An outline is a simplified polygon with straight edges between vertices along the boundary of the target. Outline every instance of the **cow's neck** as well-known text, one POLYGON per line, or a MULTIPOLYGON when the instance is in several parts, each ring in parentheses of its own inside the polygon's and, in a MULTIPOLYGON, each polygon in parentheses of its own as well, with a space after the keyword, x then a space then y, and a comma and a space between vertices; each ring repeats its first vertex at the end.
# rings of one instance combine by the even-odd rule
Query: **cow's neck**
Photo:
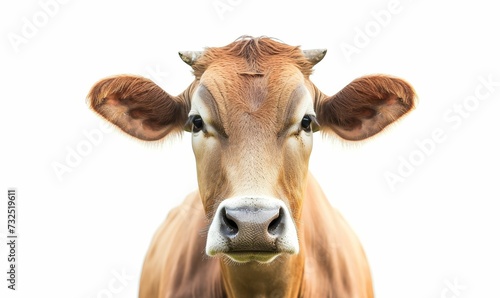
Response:
POLYGON ((304 254, 300 253, 297 255, 282 255, 269 264, 262 264, 255 262, 251 262, 243 264, 236 264, 223 259, 221 262, 224 286, 228 297, 298 297, 302 284, 304 269, 304 254))

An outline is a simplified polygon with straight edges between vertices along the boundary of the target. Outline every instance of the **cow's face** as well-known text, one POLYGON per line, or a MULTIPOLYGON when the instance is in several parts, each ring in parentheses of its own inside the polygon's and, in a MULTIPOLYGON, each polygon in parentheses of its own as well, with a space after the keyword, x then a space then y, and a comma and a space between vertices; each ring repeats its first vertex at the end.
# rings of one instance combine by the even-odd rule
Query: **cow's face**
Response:
POLYGON ((285 45, 269 39, 242 39, 225 47, 208 49, 200 57, 181 55, 182 59, 192 66, 196 79, 184 93, 176 97, 167 94, 152 82, 143 78, 128 76, 120 76, 103 80, 95 85, 89 95, 91 105, 96 111, 131 135, 146 140, 156 140, 183 128, 192 133, 192 145, 196 159, 200 195, 210 224, 205 252, 210 256, 223 255, 237 262, 257 261, 267 263, 284 254, 295 254, 299 252, 298 231, 312 141, 313 132, 320 129, 350 140, 360 140, 374 135, 413 107, 414 92, 410 85, 399 79, 386 76, 371 76, 358 78, 332 97, 324 96, 309 80, 312 66, 323 57, 325 51, 313 51, 311 55, 305 55, 298 48, 285 45))
POLYGON ((209 255, 224 254, 239 262, 252 260, 269 261, 282 252, 295 253, 299 250, 295 223, 299 219, 314 131, 317 127, 313 98, 309 89, 307 79, 299 69, 290 63, 275 64, 260 72, 248 72, 244 57, 232 61, 214 61, 202 75, 192 97, 188 123, 192 136, 192 143, 197 165, 199 188, 206 212, 212 220, 208 235, 206 251, 209 255))

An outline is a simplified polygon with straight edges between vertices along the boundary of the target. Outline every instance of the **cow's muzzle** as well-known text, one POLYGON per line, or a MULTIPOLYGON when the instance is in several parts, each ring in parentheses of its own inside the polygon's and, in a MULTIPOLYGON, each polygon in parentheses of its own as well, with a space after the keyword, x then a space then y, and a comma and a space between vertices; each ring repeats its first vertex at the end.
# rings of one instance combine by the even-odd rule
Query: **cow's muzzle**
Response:
POLYGON ((282 253, 293 254, 298 253, 299 247, 297 233, 293 220, 287 207, 282 201, 275 198, 259 197, 238 197, 224 200, 218 207, 208 233, 206 248, 207 255, 214 256, 221 254, 225 255, 237 262, 257 261, 263 263, 271 262, 282 253))

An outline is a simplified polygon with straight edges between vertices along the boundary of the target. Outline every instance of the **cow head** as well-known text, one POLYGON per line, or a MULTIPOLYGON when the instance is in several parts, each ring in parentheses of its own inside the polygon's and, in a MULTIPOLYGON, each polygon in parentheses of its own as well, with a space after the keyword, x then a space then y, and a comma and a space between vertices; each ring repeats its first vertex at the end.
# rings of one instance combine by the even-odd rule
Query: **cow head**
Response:
POLYGON ((196 79, 182 94, 172 97, 150 80, 134 76, 116 76, 99 81, 89 93, 90 105, 94 110, 129 134, 143 140, 154 141, 185 130, 191 133, 193 150, 196 158, 199 190, 205 211, 211 222, 207 236, 206 253, 211 256, 224 255, 237 262, 257 261, 263 263, 270 262, 282 254, 295 254, 299 252, 298 231, 300 227, 301 209, 314 133, 320 130, 329 134, 335 134, 347 140, 362 140, 379 132, 413 108, 415 95, 411 86, 401 79, 382 75, 367 76, 356 79, 333 96, 325 96, 309 79, 313 66, 322 59, 327 51, 321 50, 303 51, 268 38, 242 38, 224 47, 207 49, 203 52, 181 52, 181 58, 192 67, 196 79))

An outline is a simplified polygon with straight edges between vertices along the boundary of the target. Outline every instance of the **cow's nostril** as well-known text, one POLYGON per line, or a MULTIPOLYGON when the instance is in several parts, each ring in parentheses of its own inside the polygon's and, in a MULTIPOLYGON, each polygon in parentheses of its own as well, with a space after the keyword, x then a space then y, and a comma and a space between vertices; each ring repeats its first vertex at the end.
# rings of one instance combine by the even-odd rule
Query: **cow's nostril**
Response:
POLYGON ((232 220, 226 209, 225 209, 221 211, 222 223, 221 227, 223 234, 229 236, 233 236, 237 234, 238 232, 238 226, 236 222, 232 220))
POLYGON ((281 207, 276 217, 270 223, 268 227, 268 233, 275 236, 279 235, 283 227, 283 219, 284 213, 282 209, 281 207))

